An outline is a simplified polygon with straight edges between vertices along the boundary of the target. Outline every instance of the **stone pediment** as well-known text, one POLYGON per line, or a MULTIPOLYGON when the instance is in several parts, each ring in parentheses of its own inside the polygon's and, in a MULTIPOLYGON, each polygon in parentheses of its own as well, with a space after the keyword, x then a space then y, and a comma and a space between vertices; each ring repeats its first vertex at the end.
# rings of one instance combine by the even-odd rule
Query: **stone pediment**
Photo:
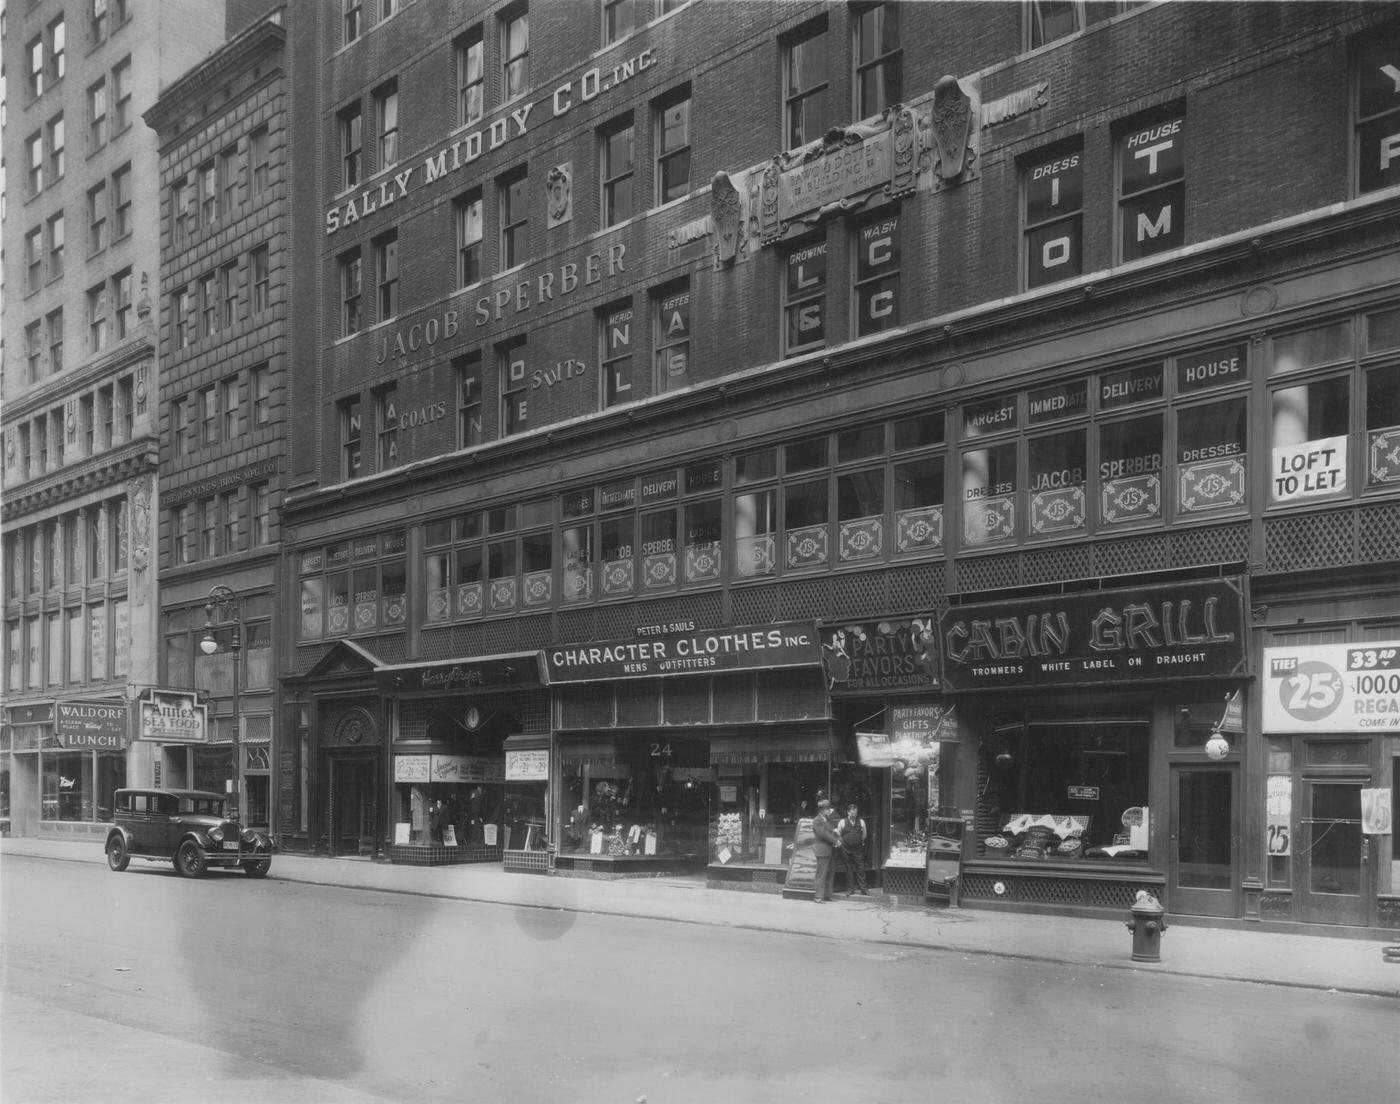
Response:
POLYGON ((336 642, 322 658, 302 677, 306 680, 321 680, 336 679, 359 675, 373 678, 375 669, 384 665, 377 657, 352 641, 344 640, 336 642))

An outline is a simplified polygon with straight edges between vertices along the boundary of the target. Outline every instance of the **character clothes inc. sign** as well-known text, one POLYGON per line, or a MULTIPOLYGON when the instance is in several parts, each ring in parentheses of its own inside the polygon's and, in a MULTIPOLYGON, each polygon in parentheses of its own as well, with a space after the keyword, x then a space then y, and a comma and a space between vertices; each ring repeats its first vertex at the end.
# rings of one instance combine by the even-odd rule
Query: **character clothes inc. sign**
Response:
POLYGON ((657 634, 644 639, 601 643, 558 645, 546 653, 550 683, 606 680, 663 675, 820 665, 821 650, 815 623, 801 622, 767 626, 657 634))
POLYGON ((69 749, 120 750, 124 745, 128 730, 128 710, 125 704, 88 703, 84 702, 56 702, 55 735, 61 746, 69 749))
POLYGON ((1238 576, 1112 591, 1107 590, 953 607, 940 620, 944 679, 951 690, 977 690, 1171 680, 1185 678, 1239 676, 1247 671, 1244 584, 1238 576))

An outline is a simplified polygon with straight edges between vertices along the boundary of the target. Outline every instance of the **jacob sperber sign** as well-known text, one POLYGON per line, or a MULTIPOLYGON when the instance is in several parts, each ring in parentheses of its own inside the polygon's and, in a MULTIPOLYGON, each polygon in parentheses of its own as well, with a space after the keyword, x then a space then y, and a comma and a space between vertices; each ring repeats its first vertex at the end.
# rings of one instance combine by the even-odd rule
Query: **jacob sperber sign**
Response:
POLYGON ((1104 590, 953 607, 939 619, 945 682, 954 691, 1174 680, 1185 678, 1240 676, 1247 671, 1244 583, 1233 577, 1110 591, 1104 590))

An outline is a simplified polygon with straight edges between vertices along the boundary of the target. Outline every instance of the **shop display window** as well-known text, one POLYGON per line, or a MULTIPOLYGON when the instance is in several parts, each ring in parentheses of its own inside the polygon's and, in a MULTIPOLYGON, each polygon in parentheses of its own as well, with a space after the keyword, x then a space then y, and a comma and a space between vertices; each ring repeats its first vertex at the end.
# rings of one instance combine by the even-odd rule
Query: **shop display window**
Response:
POLYGON ((507 816, 508 809, 514 813, 516 821, 525 820, 518 798, 513 798, 508 806, 505 787, 497 783, 465 782, 426 782, 395 784, 395 843, 428 846, 482 848, 520 847, 519 841, 506 835, 506 830, 516 826, 507 816))
POLYGON ((829 792, 830 774, 827 761, 815 762, 752 762, 722 767, 716 779, 716 814, 710 828, 710 862, 726 865, 788 865, 798 822, 814 815, 819 793, 829 792))
POLYGON ((707 850, 713 770, 708 763, 708 742, 673 739, 666 734, 640 735, 608 739, 610 750, 580 761, 563 750, 558 811, 559 854, 625 859, 665 859, 679 865, 702 865, 707 850))
POLYGON ((45 752, 42 764, 41 819, 52 821, 111 822, 113 818, 113 798, 116 790, 126 785, 126 766, 124 756, 100 754, 89 752, 45 752))
POLYGON ((924 870, 927 849, 929 818, 952 805, 955 799, 956 755, 952 747, 945 749, 941 743, 934 743, 921 753, 922 761, 896 761, 890 772, 889 813, 890 826, 889 851, 884 866, 924 870))
POLYGON ((1150 812, 1148 806, 1149 743, 1147 723, 1120 722, 1012 725, 983 741, 979 749, 977 829, 979 857, 1031 862, 1053 862, 1086 860, 1147 861, 1150 812))

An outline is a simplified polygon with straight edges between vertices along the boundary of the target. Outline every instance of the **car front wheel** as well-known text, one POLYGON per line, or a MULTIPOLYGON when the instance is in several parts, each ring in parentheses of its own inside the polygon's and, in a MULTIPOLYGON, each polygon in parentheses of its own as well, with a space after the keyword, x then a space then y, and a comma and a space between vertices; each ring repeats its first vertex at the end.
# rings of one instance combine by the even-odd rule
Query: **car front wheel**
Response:
POLYGON ((243 862, 243 869, 248 876, 258 878, 265 877, 270 869, 270 859, 256 859, 243 862))
POLYGON ((130 861, 130 856, 123 838, 118 835, 113 837, 109 840, 106 850, 108 863, 111 870, 115 872, 123 872, 128 868, 130 861))
POLYGON ((206 868, 202 852, 197 844, 192 840, 186 840, 180 846, 176 854, 175 861, 176 868, 181 875, 188 878, 198 878, 203 876, 206 868))

